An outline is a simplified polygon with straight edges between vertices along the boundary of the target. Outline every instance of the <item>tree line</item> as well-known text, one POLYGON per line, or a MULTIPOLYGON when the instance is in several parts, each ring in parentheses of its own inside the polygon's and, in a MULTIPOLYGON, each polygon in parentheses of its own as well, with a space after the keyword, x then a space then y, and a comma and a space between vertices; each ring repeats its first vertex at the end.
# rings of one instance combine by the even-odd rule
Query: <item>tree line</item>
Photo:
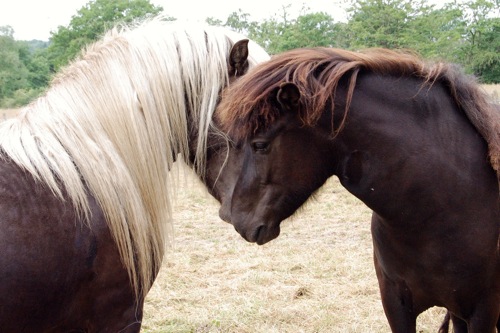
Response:
MULTIPOLYGON (((467 73, 475 75, 482 83, 500 83, 500 0, 485 0, 453 1, 440 6, 430 4, 428 0, 340 0, 346 9, 347 17, 345 21, 337 21, 326 12, 312 12, 305 6, 297 17, 290 17, 290 6, 284 6, 280 12, 260 21, 251 20, 251 15, 240 10, 231 13, 225 20, 208 17, 207 24, 225 26, 244 34, 264 47, 271 55, 294 48, 323 46, 356 50, 372 47, 413 50, 424 58, 452 62, 461 65, 467 73)), ((117 24, 125 24, 144 17, 168 13, 168 9, 153 5, 147 0, 91 0, 72 17, 68 27, 61 26, 51 34, 50 41, 20 41, 14 39, 14 30, 9 26, 0 26, 0 108, 18 107, 27 103, 41 94, 46 88, 52 76, 63 66, 67 64, 88 44, 96 40, 107 30, 117 24)), ((175 20, 174 17, 165 16, 167 20, 175 20)))

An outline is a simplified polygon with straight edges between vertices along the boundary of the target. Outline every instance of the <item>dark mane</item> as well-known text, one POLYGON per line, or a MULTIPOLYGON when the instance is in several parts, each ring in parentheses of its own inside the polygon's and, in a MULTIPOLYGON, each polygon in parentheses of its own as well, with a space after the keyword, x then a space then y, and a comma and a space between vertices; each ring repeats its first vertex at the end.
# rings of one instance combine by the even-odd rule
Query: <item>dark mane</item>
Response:
POLYGON ((301 90, 300 116, 305 125, 312 125, 319 119, 327 103, 334 105, 335 92, 340 80, 345 76, 349 83, 346 106, 348 111, 359 71, 364 70, 387 75, 420 77, 424 84, 432 85, 436 82, 441 82, 448 87, 450 94, 484 138, 488 142, 492 166, 498 172, 500 168, 500 108, 494 105, 472 77, 467 76, 455 65, 444 63, 427 63, 414 54, 384 49, 370 49, 360 52, 355 52, 338 49, 323 48, 297 49, 274 56, 270 61, 261 64, 229 88, 232 96, 237 98, 223 98, 218 110, 218 116, 224 129, 235 139, 240 140, 254 133, 276 119, 280 115, 274 97, 281 83, 292 82, 301 90))

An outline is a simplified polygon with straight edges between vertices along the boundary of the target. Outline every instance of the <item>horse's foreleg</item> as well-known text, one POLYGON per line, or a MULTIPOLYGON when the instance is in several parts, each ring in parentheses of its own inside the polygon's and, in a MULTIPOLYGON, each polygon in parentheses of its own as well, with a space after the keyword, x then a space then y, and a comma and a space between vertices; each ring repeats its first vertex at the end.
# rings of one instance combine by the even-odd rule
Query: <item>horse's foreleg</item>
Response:
POLYGON ((391 281, 382 270, 379 264, 376 256, 374 256, 375 267, 380 289, 383 307, 390 326, 393 333, 416 333, 416 318, 418 314, 414 313, 413 308, 413 303, 410 290, 403 284, 391 281))
POLYGON ((468 330, 467 323, 459 318, 452 314, 451 315, 451 319, 453 323, 453 332, 456 333, 468 333, 468 330))
POLYGON ((486 302, 482 303, 478 306, 476 308, 473 315, 469 318, 468 323, 468 333, 494 333, 498 330, 500 333, 500 316, 499 318, 500 305, 497 299, 488 299, 486 302))
POLYGON ((444 319, 438 331, 438 333, 449 333, 450 314, 449 310, 446 314, 444 319))

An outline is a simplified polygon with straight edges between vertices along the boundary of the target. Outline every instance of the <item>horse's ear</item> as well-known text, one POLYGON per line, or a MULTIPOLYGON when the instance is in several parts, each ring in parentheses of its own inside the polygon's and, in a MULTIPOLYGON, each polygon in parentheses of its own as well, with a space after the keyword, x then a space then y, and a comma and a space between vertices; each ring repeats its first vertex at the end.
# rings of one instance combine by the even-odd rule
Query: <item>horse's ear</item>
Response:
POLYGON ((230 71, 234 76, 240 76, 246 73, 248 66, 248 57, 249 53, 248 48, 249 39, 244 39, 235 43, 231 49, 229 57, 229 61, 230 71))
POLYGON ((293 83, 282 83, 278 91, 277 96, 277 100, 284 109, 294 110, 298 107, 301 95, 298 87, 293 83))

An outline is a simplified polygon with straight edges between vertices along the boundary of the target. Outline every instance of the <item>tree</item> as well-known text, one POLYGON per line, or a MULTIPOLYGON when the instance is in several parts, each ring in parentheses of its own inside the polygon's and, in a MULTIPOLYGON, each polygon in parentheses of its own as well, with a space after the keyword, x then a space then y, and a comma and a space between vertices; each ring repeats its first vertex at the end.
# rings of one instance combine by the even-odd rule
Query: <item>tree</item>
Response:
POLYGON ((42 93, 46 86, 50 77, 47 60, 43 52, 47 48, 39 48, 44 44, 35 43, 37 47, 33 47, 33 42, 21 41, 15 41, 13 38, 13 29, 10 27, 0 27, 0 29, 3 33, 0 37, 0 107, 17 107, 26 104, 33 99, 42 93))
POLYGON ((473 73, 485 82, 500 82, 500 0, 471 0, 464 3, 452 2, 440 8, 436 9, 434 5, 428 5, 427 0, 361 0, 357 1, 351 0, 348 11, 350 15, 349 20, 344 28, 340 27, 338 31, 343 32, 344 47, 354 49, 370 47, 402 48, 416 51, 426 58, 438 58, 442 60, 463 64, 467 72, 473 73))
POLYGON ((463 18, 462 11, 454 4, 450 4, 439 9, 434 9, 434 5, 420 15, 414 18, 410 24, 410 30, 411 36, 408 38, 406 47, 418 51, 423 57, 428 58, 443 59, 448 61, 457 62, 460 48, 463 42, 462 37, 465 25, 463 18))
POLYGON ((38 48, 32 51, 31 55, 25 65, 29 72, 28 79, 30 88, 38 90, 42 90, 46 88, 51 78, 51 74, 50 67, 47 56, 47 48, 46 47, 42 48, 38 48))
POLYGON ((9 25, 5 26, 0 26, 0 36, 2 36, 9 37, 13 39, 14 32, 13 28, 9 25))
POLYGON ((0 106, 13 106, 11 105, 4 105, 6 98, 10 97, 18 90, 28 86, 28 71, 21 60, 20 54, 22 53, 19 46, 12 37, 12 33, 0 36, 0 106))
POLYGON ((500 83, 500 9, 498 0, 476 0, 467 2, 462 7, 466 23, 466 28, 464 33, 465 41, 460 52, 461 62, 464 64, 467 71, 481 78, 481 80, 487 83, 500 83))
POLYGON ((281 47, 286 50, 301 47, 316 47, 320 46, 327 47, 337 46, 335 39, 337 30, 332 17, 326 13, 322 12, 316 13, 308 13, 297 17, 297 19, 293 20, 287 29, 283 33, 281 47))
POLYGON ((78 54, 84 46, 97 40, 105 32, 117 24, 126 24, 138 19, 159 14, 163 9, 162 7, 153 5, 147 0, 92 0, 79 10, 72 18, 68 27, 59 26, 57 32, 51 32, 51 44, 48 52, 49 60, 56 71, 62 66, 64 66, 78 54))
POLYGON ((485 20, 482 26, 482 33, 479 41, 477 45, 477 52, 471 64, 471 69, 474 74, 480 77, 483 82, 488 83, 500 83, 500 18, 491 18, 486 20, 485 20))
POLYGON ((253 22, 248 22, 250 16, 248 13, 244 13, 240 8, 237 12, 232 12, 228 17, 225 24, 223 24, 224 26, 229 27, 233 30, 240 33, 244 34, 248 34, 249 32, 248 30, 252 23, 253 22))
POLYGON ((414 32, 411 27, 411 22, 429 8, 426 4, 426 0, 362 0, 358 1, 352 1, 351 5, 347 10, 350 16, 347 30, 350 34, 351 48, 381 47, 394 49, 407 47, 409 40, 414 32))
POLYGON ((283 6, 281 16, 274 16, 261 22, 249 21, 250 14, 240 11, 231 13, 224 24, 219 20, 211 18, 207 19, 207 22, 214 25, 223 25, 243 34, 247 35, 265 48, 269 53, 273 54, 287 50, 300 47, 331 46, 336 45, 335 38, 337 27, 333 22, 333 18, 326 13, 309 13, 305 8, 297 18, 290 19, 289 10, 291 6, 283 6))

